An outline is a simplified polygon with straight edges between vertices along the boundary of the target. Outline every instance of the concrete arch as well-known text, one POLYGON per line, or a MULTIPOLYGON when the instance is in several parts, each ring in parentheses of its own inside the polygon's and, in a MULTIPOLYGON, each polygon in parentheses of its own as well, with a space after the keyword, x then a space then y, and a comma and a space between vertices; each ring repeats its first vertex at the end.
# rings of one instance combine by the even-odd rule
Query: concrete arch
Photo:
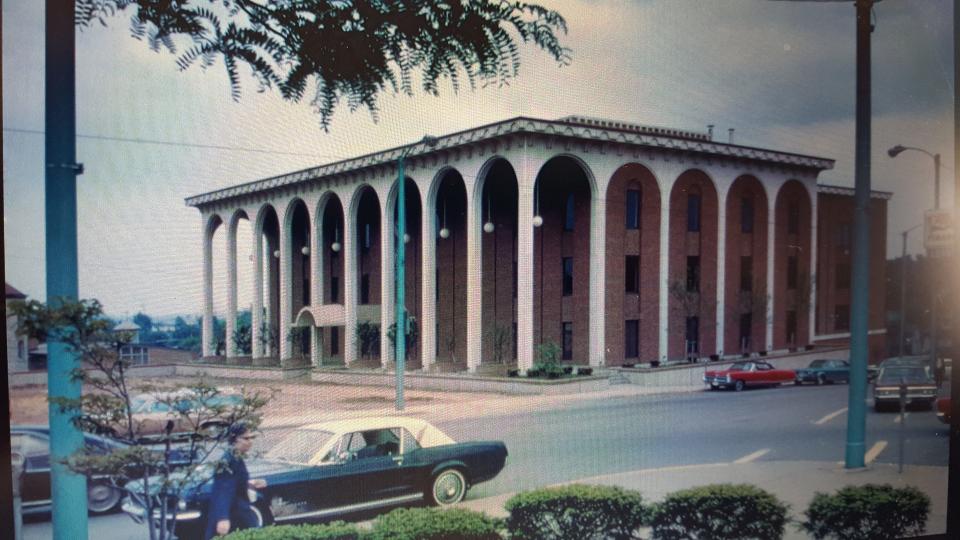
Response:
POLYGON ((292 326, 301 327, 314 327, 316 323, 312 313, 311 312, 309 307, 302 307, 293 319, 292 326))
POLYGON ((598 183, 593 170, 587 162, 578 155, 567 152, 564 152, 553 155, 545 160, 535 176, 535 182, 539 182, 542 170, 558 159, 570 159, 576 163, 584 174, 588 184, 590 193, 590 200, 596 199, 600 195, 599 190, 598 183))
POLYGON ((225 223, 225 222, 219 213, 214 212, 207 217, 204 226, 204 235, 205 241, 212 238, 218 227, 225 223))
MULTIPOLYGON (((434 242, 425 244, 425 250, 432 248, 434 252, 424 257, 432 256, 433 262, 432 268, 424 267, 424 278, 430 277, 427 271, 432 272, 435 280, 433 291, 424 288, 423 297, 426 315, 433 309, 435 326, 434 341, 438 345, 434 355, 438 362, 446 362, 453 369, 462 368, 467 356, 467 256, 468 200, 467 185, 460 171, 451 167, 445 167, 435 178, 428 193, 428 215, 423 221, 434 242), (447 239, 439 236, 440 228, 447 228, 447 239)), ((430 344, 424 339, 425 350, 430 344)))
MULTIPOLYGON (((410 175, 405 175, 404 180, 405 184, 406 212, 405 224, 406 234, 409 240, 405 245, 404 284, 404 303, 407 313, 420 327, 423 323, 422 308, 422 293, 423 287, 422 270, 424 253, 422 228, 425 209, 418 184, 410 175)), ((384 203, 384 216, 391 221, 387 224, 381 223, 381 231, 389 232, 390 236, 385 238, 384 246, 389 246, 390 253, 382 258, 390 264, 390 269, 384 269, 384 275, 392 277, 390 282, 382 287, 384 294, 397 295, 395 283, 396 273, 396 262, 394 258, 397 249, 395 243, 398 208, 399 181, 393 180, 387 192, 384 203)), ((423 332, 421 327, 417 334, 417 342, 407 349, 406 364, 410 369, 416 369, 419 362, 422 367, 423 351, 423 332)), ((383 334, 382 342, 393 351, 394 345, 389 340, 387 329, 382 328, 383 334)), ((395 313, 383 318, 391 326, 396 320, 395 313)), ((395 308, 394 299, 392 295, 390 301, 381 303, 395 308)))

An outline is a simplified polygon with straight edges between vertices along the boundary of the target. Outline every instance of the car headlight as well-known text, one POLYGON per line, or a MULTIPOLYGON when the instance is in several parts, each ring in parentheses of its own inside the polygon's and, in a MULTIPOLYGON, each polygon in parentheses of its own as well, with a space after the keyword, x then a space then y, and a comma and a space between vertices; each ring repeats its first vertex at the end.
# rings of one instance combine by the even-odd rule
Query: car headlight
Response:
POLYGON ((182 511, 186 510, 187 506, 187 505, 186 501, 181 499, 177 504, 178 510, 182 511))

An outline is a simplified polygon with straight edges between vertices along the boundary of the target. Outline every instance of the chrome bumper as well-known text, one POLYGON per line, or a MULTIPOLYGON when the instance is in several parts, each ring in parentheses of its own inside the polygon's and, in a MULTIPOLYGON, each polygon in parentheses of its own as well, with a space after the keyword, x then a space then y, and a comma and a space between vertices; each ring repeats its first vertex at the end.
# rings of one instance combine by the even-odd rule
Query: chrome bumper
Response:
MULTIPOLYGON (((122 511, 129 515, 136 523, 143 523, 146 516, 146 509, 131 501, 127 500, 122 503, 121 507, 122 511)), ((199 519, 202 513, 198 510, 186 510, 176 514, 176 521, 190 521, 199 519)), ((161 510, 156 508, 153 512, 153 518, 158 521, 161 517, 161 510)), ((165 519, 173 519, 172 515, 168 513, 165 519)))

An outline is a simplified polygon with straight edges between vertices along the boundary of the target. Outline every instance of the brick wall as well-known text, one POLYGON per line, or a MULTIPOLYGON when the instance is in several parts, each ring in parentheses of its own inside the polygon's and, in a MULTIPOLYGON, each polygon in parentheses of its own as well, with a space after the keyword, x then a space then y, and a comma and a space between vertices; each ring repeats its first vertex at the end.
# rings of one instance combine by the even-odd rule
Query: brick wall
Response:
POLYGON ((802 347, 810 342, 808 309, 810 302, 803 299, 810 294, 809 282, 813 278, 810 267, 812 210, 810 199, 804 186, 799 181, 789 181, 783 185, 778 194, 775 206, 773 323, 773 349, 782 349, 790 347, 802 347), (795 288, 788 287, 788 262, 790 257, 797 257, 797 283, 795 288), (788 311, 796 311, 796 329, 794 341, 790 343, 788 337, 788 311), (792 233, 790 229, 790 219, 798 219, 798 224, 792 233), (798 213, 795 218, 790 218, 790 212, 798 213))
MULTIPOLYGON (((437 200, 438 231, 445 224, 450 233, 447 239, 436 239, 436 279, 437 295, 436 306, 437 342, 436 353, 438 362, 466 362, 466 323, 467 315, 466 270, 467 239, 466 230, 466 192, 462 178, 456 173, 450 173, 442 181, 438 189, 437 200)), ((509 352, 512 358, 512 342, 509 352)))
POLYGON ((738 178, 728 191, 726 208, 725 299, 724 314, 725 319, 724 354, 759 351, 765 349, 766 317, 766 306, 769 301, 767 290, 768 203, 763 187, 755 177, 747 175, 738 178), (749 341, 746 347, 741 347, 741 318, 742 314, 749 314, 751 318, 749 341), (744 233, 743 220, 743 199, 749 200, 752 206, 752 231, 744 233), (750 257, 752 264, 748 272, 749 290, 741 289, 741 279, 744 273, 741 263, 744 257, 750 257))

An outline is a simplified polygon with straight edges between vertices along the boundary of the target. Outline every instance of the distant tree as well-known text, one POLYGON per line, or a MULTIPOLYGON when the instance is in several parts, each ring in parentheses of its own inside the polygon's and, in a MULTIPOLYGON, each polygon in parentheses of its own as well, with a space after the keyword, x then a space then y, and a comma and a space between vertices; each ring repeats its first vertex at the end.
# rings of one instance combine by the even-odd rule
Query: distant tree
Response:
POLYGON ((319 115, 322 127, 327 130, 335 105, 344 98, 352 111, 365 106, 377 119, 376 97, 387 88, 412 96, 412 73, 420 70, 424 92, 439 95, 438 81, 448 77, 456 93, 462 76, 471 85, 506 84, 518 74, 520 59, 519 42, 536 44, 562 66, 570 62, 570 50, 560 45, 557 34, 568 30, 561 14, 533 3, 480 0, 331 1, 327 0, 186 0, 178 2, 147 0, 76 0, 76 25, 82 29, 97 21, 106 26, 108 18, 122 12, 130 14, 132 35, 156 51, 164 48, 177 55, 176 64, 182 70, 198 62, 205 68, 222 59, 227 72, 234 101, 240 98, 240 65, 247 65, 262 91, 275 87, 283 98, 296 103, 307 97, 319 115))
POLYGON ((139 311, 133 318, 133 323, 141 328, 141 336, 145 336, 150 333, 153 329, 153 323, 151 317, 139 311))

